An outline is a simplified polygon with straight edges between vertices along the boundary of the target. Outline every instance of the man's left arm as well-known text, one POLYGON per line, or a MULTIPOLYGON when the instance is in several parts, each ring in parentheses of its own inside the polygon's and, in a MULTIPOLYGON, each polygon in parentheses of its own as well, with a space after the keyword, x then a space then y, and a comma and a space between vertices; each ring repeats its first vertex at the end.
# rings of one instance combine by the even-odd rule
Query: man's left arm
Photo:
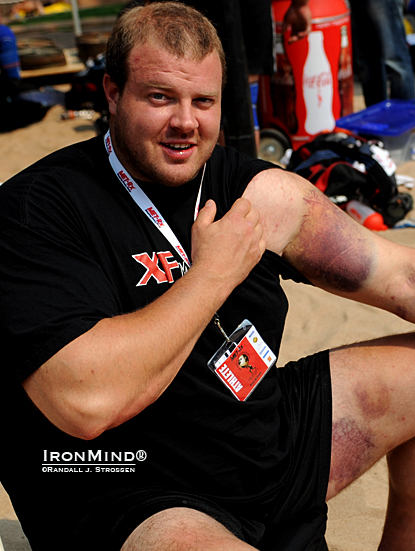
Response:
POLYGON ((260 173, 249 184, 244 194, 260 212, 268 249, 281 255, 316 286, 335 294, 389 311, 408 321, 415 322, 415 249, 396 244, 363 227, 336 206, 314 186, 299 176, 285 171, 272 169, 260 173))

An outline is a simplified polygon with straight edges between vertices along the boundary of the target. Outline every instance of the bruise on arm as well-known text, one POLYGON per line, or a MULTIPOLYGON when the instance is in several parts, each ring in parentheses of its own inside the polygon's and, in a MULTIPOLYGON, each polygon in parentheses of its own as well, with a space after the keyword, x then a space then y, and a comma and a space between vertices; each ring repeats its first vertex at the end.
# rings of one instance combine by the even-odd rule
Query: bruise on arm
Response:
POLYGON ((374 245, 368 237, 368 232, 361 227, 339 208, 333 204, 320 192, 314 188, 308 190, 303 199, 305 208, 296 234, 284 250, 283 256, 304 275, 311 281, 320 287, 340 293, 351 293, 359 291, 373 272, 375 266, 374 245))

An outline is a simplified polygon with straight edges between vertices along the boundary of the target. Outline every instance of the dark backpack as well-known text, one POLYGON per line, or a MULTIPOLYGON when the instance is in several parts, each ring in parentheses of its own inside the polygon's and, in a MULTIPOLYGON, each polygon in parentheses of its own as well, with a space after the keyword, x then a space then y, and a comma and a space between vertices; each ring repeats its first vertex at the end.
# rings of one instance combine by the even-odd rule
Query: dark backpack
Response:
POLYGON ((412 197, 407 193, 399 193, 395 176, 395 166, 383 148, 382 143, 375 140, 368 140, 344 130, 339 129, 330 133, 322 133, 292 153, 287 169, 297 173, 310 181, 325 194, 337 202, 335 198, 344 197, 343 204, 352 199, 356 199, 370 206, 382 215, 385 223, 390 227, 402 219, 413 207, 412 197))

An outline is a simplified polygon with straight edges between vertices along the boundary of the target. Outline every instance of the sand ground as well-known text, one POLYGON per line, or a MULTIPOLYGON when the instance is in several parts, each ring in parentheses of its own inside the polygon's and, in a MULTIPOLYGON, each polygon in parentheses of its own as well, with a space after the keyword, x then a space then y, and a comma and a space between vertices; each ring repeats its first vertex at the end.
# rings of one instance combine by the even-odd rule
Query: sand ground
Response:
MULTIPOLYGON (((356 304, 309 287, 288 282, 284 286, 290 301, 290 310, 279 365, 283 365, 287 361, 321 349, 369 338, 413 329, 411 325, 394 317, 390 314, 378 311, 368 306, 356 304)), ((330 551, 376 551, 381 535, 387 496, 387 473, 385 461, 381 461, 353 485, 338 496, 329 504, 329 519, 327 537, 330 551)), ((50 152, 71 143, 95 136, 95 130, 92 121, 77 119, 63 121, 59 119, 64 108, 55 105, 43 120, 29 127, 5 134, 0 134, 0 183, 4 181, 23 168, 50 152)), ((6 493, 0 486, 0 534, 6 551, 29 551, 30 547, 22 532, 6 493)), ((384 231, 385 238, 415 247, 415 228, 384 231)), ((398 168, 398 173, 415 177, 415 162, 411 160, 398 168)), ((43 529, 47 530, 47 518, 43 529)), ((1 453, 8 453, 3 448, 1 453)))

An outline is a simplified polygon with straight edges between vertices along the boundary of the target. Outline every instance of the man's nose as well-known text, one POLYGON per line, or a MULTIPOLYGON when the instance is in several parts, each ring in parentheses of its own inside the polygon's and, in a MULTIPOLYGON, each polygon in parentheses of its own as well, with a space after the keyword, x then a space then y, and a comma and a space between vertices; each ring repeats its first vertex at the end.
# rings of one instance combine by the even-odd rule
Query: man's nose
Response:
POLYGON ((174 111, 171 117, 170 122, 171 127, 184 133, 188 133, 196 129, 199 125, 196 115, 194 107, 191 103, 179 102, 175 106, 174 111))

